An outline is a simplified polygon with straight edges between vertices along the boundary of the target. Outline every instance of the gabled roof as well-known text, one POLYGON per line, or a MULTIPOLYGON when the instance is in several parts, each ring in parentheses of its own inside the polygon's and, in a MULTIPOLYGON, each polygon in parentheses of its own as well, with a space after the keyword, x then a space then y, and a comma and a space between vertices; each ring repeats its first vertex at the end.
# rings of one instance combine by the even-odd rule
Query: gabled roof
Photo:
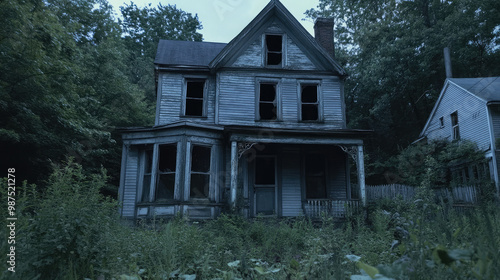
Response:
POLYGON ((488 102, 493 101, 500 101, 500 77, 484 77, 482 78, 450 78, 449 80, 460 87, 482 99, 488 102))
POLYGON ((345 71, 316 41, 309 33, 295 18, 285 7, 279 0, 271 0, 261 12, 232 40, 224 48, 214 59, 209 66, 216 69, 222 66, 244 46, 250 44, 252 39, 257 33, 261 32, 266 22, 274 15, 283 22, 285 27, 289 30, 291 36, 297 38, 296 43, 300 43, 304 46, 304 50, 315 57, 315 62, 323 65, 326 69, 334 71, 343 76, 347 75, 345 71))
POLYGON ((453 84, 461 88, 466 92, 474 96, 485 103, 485 105, 491 102, 500 102, 500 77, 480 77, 478 78, 447 78, 438 98, 431 112, 425 125, 420 134, 420 138, 424 137, 424 134, 430 124, 431 120, 435 114, 447 89, 450 84, 453 84))
POLYGON ((209 63, 215 58, 226 45, 225 43, 200 42, 188 41, 164 40, 159 41, 156 57, 154 62, 156 65, 177 66, 204 66, 208 67, 209 63))

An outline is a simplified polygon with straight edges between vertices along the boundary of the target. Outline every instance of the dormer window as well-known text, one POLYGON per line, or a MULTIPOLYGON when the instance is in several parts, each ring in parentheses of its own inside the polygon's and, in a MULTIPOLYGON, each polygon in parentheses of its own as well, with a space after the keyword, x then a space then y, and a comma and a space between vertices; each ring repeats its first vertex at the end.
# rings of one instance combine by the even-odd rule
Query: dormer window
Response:
POLYGON ((265 60, 266 66, 280 66, 282 65, 283 55, 283 36, 281 35, 271 35, 267 34, 269 35, 265 35, 265 48, 266 56, 265 60))
POLYGON ((198 117, 202 117, 206 116, 205 111, 205 79, 185 79, 185 102, 184 115, 187 116, 198 117))

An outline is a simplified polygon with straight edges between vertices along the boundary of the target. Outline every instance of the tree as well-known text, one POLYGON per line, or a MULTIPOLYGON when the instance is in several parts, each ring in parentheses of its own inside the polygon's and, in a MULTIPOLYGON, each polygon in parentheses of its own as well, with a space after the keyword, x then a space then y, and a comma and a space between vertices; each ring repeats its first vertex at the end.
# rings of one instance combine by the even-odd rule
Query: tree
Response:
POLYGON ((25 179, 37 183, 42 182, 50 172, 50 162, 58 162, 69 156, 75 157, 87 170, 100 169, 101 165, 113 169, 112 173, 116 183, 120 157, 118 141, 112 134, 115 126, 140 125, 151 123, 152 115, 143 101, 142 92, 130 82, 125 74, 127 67, 124 59, 127 53, 122 40, 120 27, 113 19, 109 5, 104 1, 97 0, 75 1, 71 0, 27 1, 8 0, 0 3, 1 22, 4 27, 0 32, 0 137, 2 153, 6 159, 1 163, 2 169, 16 167, 19 180, 25 179))
POLYGON ((130 4, 120 7, 123 19, 123 21, 120 20, 124 33, 124 38, 129 54, 127 63, 130 65, 128 74, 131 82, 138 85, 145 93, 150 104, 154 104, 156 101, 155 85, 153 69, 153 63, 156 53, 157 46, 160 39, 180 40, 189 41, 202 41, 202 35, 196 31, 202 29, 202 27, 197 15, 193 15, 177 8, 173 5, 164 6, 160 4, 155 8, 150 5, 146 7, 140 8, 131 1, 130 4))
POLYGON ((500 71, 500 50, 497 45, 500 31, 500 2, 493 0, 480 1, 464 0, 449 1, 429 0, 400 1, 390 0, 372 0, 358 1, 336 0, 321 0, 318 8, 305 12, 309 17, 330 16, 335 19, 335 34, 337 59, 344 65, 350 76, 346 83, 346 103, 350 127, 375 129, 374 136, 367 144, 372 162, 368 162, 367 170, 370 175, 367 179, 373 183, 385 181, 383 177, 384 161, 415 140, 424 125, 444 82, 445 75, 442 51, 444 47, 451 47, 454 77, 471 77, 497 75, 500 71))

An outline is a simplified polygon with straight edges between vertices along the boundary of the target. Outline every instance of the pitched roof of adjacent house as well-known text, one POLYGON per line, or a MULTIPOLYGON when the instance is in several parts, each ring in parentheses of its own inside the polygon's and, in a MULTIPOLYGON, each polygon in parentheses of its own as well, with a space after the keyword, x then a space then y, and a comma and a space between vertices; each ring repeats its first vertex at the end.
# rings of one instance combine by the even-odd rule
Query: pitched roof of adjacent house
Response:
POLYGON ((493 101, 500 101, 500 77, 484 77, 480 78, 450 78, 449 80, 453 83, 475 95, 484 100, 488 102, 493 101))
POLYGON ((226 45, 225 43, 202 42, 167 40, 160 40, 157 51, 156 57, 154 63, 159 65, 180 66, 208 66, 211 61, 215 58, 226 45))

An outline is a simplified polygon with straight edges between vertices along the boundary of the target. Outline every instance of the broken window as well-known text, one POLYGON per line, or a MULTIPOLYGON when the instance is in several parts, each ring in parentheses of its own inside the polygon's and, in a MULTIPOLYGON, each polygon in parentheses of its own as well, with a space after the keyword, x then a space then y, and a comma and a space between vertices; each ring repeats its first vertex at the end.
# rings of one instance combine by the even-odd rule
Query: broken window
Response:
POLYGON ((308 154, 305 158, 305 173, 306 195, 306 199, 323 199, 327 198, 326 183, 326 166, 325 159, 324 155, 318 154, 308 154))
POLYGON ((150 187, 151 183, 152 171, 152 167, 153 153, 152 146, 144 151, 144 172, 142 186, 142 192, 141 201, 144 202, 148 202, 149 200, 150 187))
POLYGON ((156 201, 158 201, 170 199, 174 199, 175 181, 176 166, 177 148, 176 144, 170 144, 166 145, 160 145, 159 148, 158 171, 158 179, 156 189, 156 196, 155 194, 156 201))
POLYGON ((439 119, 439 123, 441 128, 444 127, 444 117, 440 117, 439 119))
POLYGON ((190 195, 191 198, 209 198, 210 174, 211 147, 201 146, 195 145, 192 147, 191 164, 191 172, 190 195))
POLYGON ((452 129, 452 140, 456 140, 460 139, 459 125, 458 122, 458 116, 457 112, 455 112, 450 115, 451 119, 452 129))
POLYGON ((266 55, 266 65, 277 66, 281 65, 282 63, 282 38, 284 38, 280 35, 266 35, 265 37, 266 55))
POLYGON ((319 121, 319 110, 318 89, 318 85, 301 85, 301 121, 319 121))
POLYGON ((276 83, 261 83, 259 93, 259 120, 277 120, 277 100, 276 83))
POLYGON ((194 79, 186 80, 186 90, 185 113, 186 116, 200 116, 198 117, 204 116, 204 105, 205 93, 204 95, 205 80, 194 79))

